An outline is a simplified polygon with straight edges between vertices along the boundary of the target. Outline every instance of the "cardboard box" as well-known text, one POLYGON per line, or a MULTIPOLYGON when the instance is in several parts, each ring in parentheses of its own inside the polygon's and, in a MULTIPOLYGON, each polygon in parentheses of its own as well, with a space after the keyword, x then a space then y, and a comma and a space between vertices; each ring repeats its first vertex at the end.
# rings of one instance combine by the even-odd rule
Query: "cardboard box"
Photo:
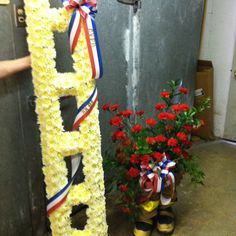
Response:
POLYGON ((207 140, 211 140, 214 139, 214 135, 213 130, 214 126, 213 119, 213 89, 214 71, 213 66, 211 61, 207 61, 199 60, 198 62, 197 73, 195 95, 194 107, 198 107, 201 103, 206 97, 210 97, 211 101, 210 104, 210 108, 209 108, 203 112, 196 116, 199 120, 200 119, 204 120, 205 124, 205 126, 199 129, 200 130, 196 132, 193 134, 207 140))

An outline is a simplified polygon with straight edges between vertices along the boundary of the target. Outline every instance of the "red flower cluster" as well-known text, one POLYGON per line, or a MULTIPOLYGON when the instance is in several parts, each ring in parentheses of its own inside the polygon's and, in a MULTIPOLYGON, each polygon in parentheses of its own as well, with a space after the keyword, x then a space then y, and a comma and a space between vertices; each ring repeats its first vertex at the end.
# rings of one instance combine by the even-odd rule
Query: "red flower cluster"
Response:
POLYGON ((120 106, 119 104, 115 104, 112 106, 111 107, 110 109, 112 112, 117 110, 120 106))
POLYGON ((121 191, 123 192, 127 192, 127 186, 124 184, 123 183, 120 187, 121 191))
POLYGON ((123 139, 122 144, 125 148, 126 147, 130 146, 132 143, 130 139, 128 138, 124 140, 123 139))
POLYGON ((184 94, 188 94, 188 92, 189 92, 187 88, 182 87, 178 89, 180 90, 179 91, 184 94))
POLYGON ((190 156, 188 152, 184 151, 183 150, 183 155, 186 160, 189 160, 190 158, 190 156))
POLYGON ((147 154, 143 155, 141 157, 141 165, 148 165, 151 159, 151 157, 147 154))
POLYGON ((189 91, 185 87, 177 88, 173 82, 171 89, 160 93, 163 102, 156 103, 154 117, 144 118, 145 111, 141 110, 134 112, 131 110, 120 110, 120 104, 111 105, 107 103, 103 105, 102 109, 114 115, 110 120, 110 125, 116 128, 112 135, 112 140, 116 147, 114 156, 110 155, 104 159, 110 162, 108 169, 114 171, 114 179, 113 184, 117 185, 116 188, 121 196, 120 199, 123 203, 122 210, 125 214, 131 215, 136 210, 132 207, 135 205, 140 189, 137 185, 139 185, 140 174, 143 170, 143 166, 159 165, 165 156, 169 159, 174 161, 178 160, 177 165, 181 164, 182 169, 186 164, 186 160, 191 161, 191 156, 187 151, 191 146, 190 135, 194 130, 198 129, 202 126, 204 126, 204 122, 194 117, 198 110, 190 108, 186 103, 172 103, 177 99, 172 99, 176 96, 183 98, 189 91))
POLYGON ((116 126, 119 127, 122 123, 122 118, 121 118, 117 116, 113 117, 110 121, 110 125, 116 126))
POLYGON ((161 135, 156 136, 155 140, 156 138, 156 142, 166 142, 167 140, 167 139, 164 135, 160 134, 161 135))
POLYGON ((123 140, 127 137, 126 136, 125 132, 120 130, 121 129, 118 129, 113 133, 112 138, 113 141, 119 140, 123 140))
POLYGON ((181 127, 184 129, 189 133, 191 133, 193 129, 193 127, 192 126, 188 124, 185 124, 181 127))
POLYGON ((166 125, 165 128, 166 131, 173 131, 174 130, 174 126, 172 125, 166 125))
POLYGON ((164 91, 160 93, 161 97, 169 99, 170 97, 170 92, 166 91, 164 91))
POLYGON ((109 110, 110 105, 111 104, 107 103, 105 104, 104 104, 102 108, 104 111, 109 110))
POLYGON ((127 175, 131 178, 137 178, 139 175, 140 171, 137 169, 132 167, 128 170, 127 175))
POLYGON ((147 126, 148 124, 151 128, 156 124, 157 124, 156 120, 153 118, 148 118, 146 121, 147 126))
POLYGON ((124 164, 126 160, 126 157, 124 152, 122 152, 118 154, 118 161, 120 164, 124 164))
POLYGON ((188 139, 185 133, 183 132, 178 132, 177 135, 178 139, 184 142, 185 141, 189 140, 188 139))
POLYGON ((176 113, 185 112, 189 110, 190 109, 188 105, 186 104, 176 104, 172 106, 172 111, 176 113))
POLYGON ((205 122, 201 119, 200 120, 201 127, 204 127, 205 126, 205 122))
POLYGON ((163 154, 159 152, 153 152, 152 155, 157 162, 161 162, 163 158, 163 154))
POLYGON ((130 162, 133 164, 138 164, 139 162, 139 155, 134 153, 135 154, 132 154, 130 158, 130 162))
POLYGON ((137 117, 138 116, 142 116, 144 114, 144 110, 139 110, 141 111, 136 112, 137 117))
POLYGON ((175 154, 180 155, 182 154, 182 150, 180 146, 176 146, 178 147, 173 147, 173 149, 172 149, 175 154))
POLYGON ((141 124, 138 124, 134 125, 131 129, 131 130, 133 133, 137 133, 141 131, 142 129, 142 125, 141 124))
POLYGON ((153 137, 147 137, 146 140, 147 143, 151 145, 154 145, 156 143, 156 139, 153 137))
POLYGON ((159 111, 160 110, 162 110, 167 108, 166 104, 160 103, 158 103, 155 105, 155 109, 159 111))
POLYGON ((131 110, 125 110, 120 112, 119 111, 119 115, 121 115, 121 116, 129 118, 133 113, 133 111, 131 110))
POLYGON ((161 120, 175 120, 176 118, 175 114, 166 112, 162 112, 158 114, 158 119, 161 120))
POLYGON ((172 147, 176 147, 178 144, 178 142, 175 138, 171 137, 168 141, 168 146, 172 147))

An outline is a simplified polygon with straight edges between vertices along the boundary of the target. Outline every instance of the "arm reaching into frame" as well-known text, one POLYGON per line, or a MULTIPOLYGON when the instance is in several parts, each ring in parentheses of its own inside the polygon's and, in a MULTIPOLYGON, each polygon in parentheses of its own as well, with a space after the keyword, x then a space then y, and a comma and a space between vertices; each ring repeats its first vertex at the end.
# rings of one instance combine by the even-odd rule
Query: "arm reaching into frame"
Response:
POLYGON ((0 61, 0 79, 4 79, 6 77, 21 71, 26 69, 30 68, 31 62, 30 56, 26 56, 18 59, 8 60, 0 61))

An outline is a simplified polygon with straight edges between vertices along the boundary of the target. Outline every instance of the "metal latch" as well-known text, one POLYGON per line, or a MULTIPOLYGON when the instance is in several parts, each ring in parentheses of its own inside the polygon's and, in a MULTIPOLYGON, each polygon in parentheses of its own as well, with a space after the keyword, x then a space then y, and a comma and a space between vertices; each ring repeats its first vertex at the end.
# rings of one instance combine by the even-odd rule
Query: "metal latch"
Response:
POLYGON ((24 9, 24 6, 23 5, 19 5, 19 6, 14 5, 14 9, 15 23, 16 27, 26 27, 26 23, 25 21, 26 17, 24 9))
POLYGON ((138 10, 139 9, 141 8, 141 0, 117 0, 118 2, 129 5, 133 5, 134 12, 135 14, 138 10))
POLYGON ((33 110, 35 110, 36 102, 35 104, 36 98, 37 97, 33 95, 29 95, 31 96, 28 96, 28 106, 33 110))

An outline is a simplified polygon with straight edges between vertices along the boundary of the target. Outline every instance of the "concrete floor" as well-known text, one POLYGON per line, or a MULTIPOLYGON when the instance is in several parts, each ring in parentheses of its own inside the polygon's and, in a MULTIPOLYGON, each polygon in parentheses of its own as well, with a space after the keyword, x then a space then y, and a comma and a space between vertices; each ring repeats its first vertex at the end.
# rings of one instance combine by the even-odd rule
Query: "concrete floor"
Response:
MULTIPOLYGON (((213 142, 208 142, 195 145, 192 149, 192 153, 199 156, 201 165, 206 175, 204 186, 194 185, 190 183, 188 176, 185 176, 181 184, 178 188, 178 201, 174 207, 174 210, 176 214, 176 228, 173 236, 236 236, 236 146, 222 141, 215 141, 213 142)), ((109 236, 132 236, 132 224, 128 222, 126 218, 116 209, 112 202, 108 200, 107 205, 108 210, 107 215, 107 219, 109 226, 109 236)), ((151 236, 158 236, 159 234, 154 230, 151 236)))

